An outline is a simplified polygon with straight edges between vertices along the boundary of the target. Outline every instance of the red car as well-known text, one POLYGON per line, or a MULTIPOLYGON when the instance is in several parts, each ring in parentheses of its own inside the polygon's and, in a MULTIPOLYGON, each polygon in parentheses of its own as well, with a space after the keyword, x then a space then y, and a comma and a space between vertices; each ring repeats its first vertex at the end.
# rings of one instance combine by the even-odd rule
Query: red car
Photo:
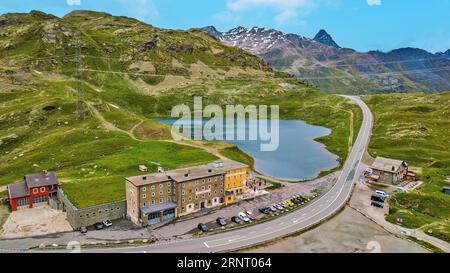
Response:
POLYGON ((246 211, 246 215, 252 220, 255 220, 256 219, 256 215, 254 214, 250 211, 246 211))

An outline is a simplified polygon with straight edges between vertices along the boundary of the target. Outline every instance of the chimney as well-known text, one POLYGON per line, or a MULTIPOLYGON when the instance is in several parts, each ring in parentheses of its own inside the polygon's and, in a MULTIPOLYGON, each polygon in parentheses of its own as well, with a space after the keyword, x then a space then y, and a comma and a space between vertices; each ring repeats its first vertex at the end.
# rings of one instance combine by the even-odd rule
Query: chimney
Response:
POLYGON ((208 172, 211 173, 213 171, 210 169, 208 169, 208 172))
POLYGON ((145 180, 148 178, 145 176, 143 176, 142 179, 145 180))
POLYGON ((43 170, 43 173, 46 177, 48 175, 48 171, 47 170, 43 170))

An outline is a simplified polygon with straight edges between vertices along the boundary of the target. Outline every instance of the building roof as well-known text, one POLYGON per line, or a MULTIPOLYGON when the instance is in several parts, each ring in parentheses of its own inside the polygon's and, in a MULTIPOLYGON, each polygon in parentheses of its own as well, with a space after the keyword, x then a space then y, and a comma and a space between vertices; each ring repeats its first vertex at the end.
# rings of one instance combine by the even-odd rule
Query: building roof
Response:
POLYGON ((213 176, 220 175, 224 174, 224 171, 220 169, 207 165, 201 165, 189 168, 179 169, 167 172, 167 174, 171 176, 173 180, 179 183, 180 183, 193 180, 205 178, 213 176))
POLYGON ((28 187, 29 188, 42 187, 46 186, 57 185, 59 184, 57 176, 55 172, 49 172, 47 173, 41 173, 26 175, 25 177, 25 181, 28 187))
POLYGON ((140 186, 152 184, 157 183, 173 181, 180 183, 188 181, 210 177, 224 174, 225 172, 229 170, 241 168, 248 167, 247 165, 234 161, 229 160, 221 162, 222 163, 217 162, 185 168, 178 169, 167 171, 163 173, 157 173, 142 175, 131 177, 125 179, 136 186, 140 186))
POLYGON ((161 173, 154 173, 152 174, 148 174, 130 177, 127 177, 126 180, 133 184, 133 185, 138 186, 146 185, 163 182, 167 182, 172 181, 168 176, 167 174, 161 173))
POLYGON ((392 173, 397 172, 400 168, 402 166, 407 167, 408 165, 404 161, 386 158, 381 157, 377 157, 372 165, 372 169, 379 170, 392 173))
POLYGON ((249 166, 245 164, 235 161, 231 160, 227 160, 223 161, 221 160, 219 160, 209 164, 208 165, 214 168, 217 168, 226 171, 242 168, 248 168, 249 166))
POLYGON ((8 185, 9 198, 12 199, 26 197, 30 196, 29 195, 29 190, 27 185, 26 182, 19 182, 21 183, 16 183, 8 185))
POLYGON ((141 212, 145 215, 151 214, 152 213, 166 210, 173 209, 177 207, 177 203, 173 202, 164 202, 166 203, 162 203, 150 206, 151 207, 143 207, 141 208, 141 212))

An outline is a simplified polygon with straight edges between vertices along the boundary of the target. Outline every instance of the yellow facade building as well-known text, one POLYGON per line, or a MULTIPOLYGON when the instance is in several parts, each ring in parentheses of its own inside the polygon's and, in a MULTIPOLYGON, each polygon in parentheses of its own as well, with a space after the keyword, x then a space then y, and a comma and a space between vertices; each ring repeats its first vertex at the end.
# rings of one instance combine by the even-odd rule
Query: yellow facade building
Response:
POLYGON ((225 204, 230 205, 228 204, 233 204, 239 201, 241 196, 246 193, 247 186, 248 172, 248 166, 237 162, 231 162, 233 163, 226 162, 222 168, 225 170, 225 181, 224 186, 225 194, 224 199, 225 197, 225 204))

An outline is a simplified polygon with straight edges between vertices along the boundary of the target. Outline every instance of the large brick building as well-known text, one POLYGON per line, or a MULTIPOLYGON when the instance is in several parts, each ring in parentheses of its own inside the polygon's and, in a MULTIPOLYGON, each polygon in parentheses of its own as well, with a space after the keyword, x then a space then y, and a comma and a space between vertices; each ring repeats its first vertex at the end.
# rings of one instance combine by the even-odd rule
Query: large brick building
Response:
POLYGON ((26 175, 23 182, 16 183, 8 185, 8 191, 11 210, 14 211, 25 208, 31 208, 44 205, 49 204, 50 198, 56 198, 58 188, 59 184, 57 176, 55 172, 46 172, 34 174, 26 175))
POLYGON ((237 162, 231 161, 223 162, 219 161, 214 163, 169 171, 162 173, 156 173, 130 177, 126 178, 127 214, 134 223, 144 225, 153 224, 206 209, 216 207, 225 203, 230 205, 231 201, 226 202, 225 185, 226 177, 233 172, 233 182, 227 190, 236 202, 236 196, 244 192, 246 174, 248 166, 237 162))

